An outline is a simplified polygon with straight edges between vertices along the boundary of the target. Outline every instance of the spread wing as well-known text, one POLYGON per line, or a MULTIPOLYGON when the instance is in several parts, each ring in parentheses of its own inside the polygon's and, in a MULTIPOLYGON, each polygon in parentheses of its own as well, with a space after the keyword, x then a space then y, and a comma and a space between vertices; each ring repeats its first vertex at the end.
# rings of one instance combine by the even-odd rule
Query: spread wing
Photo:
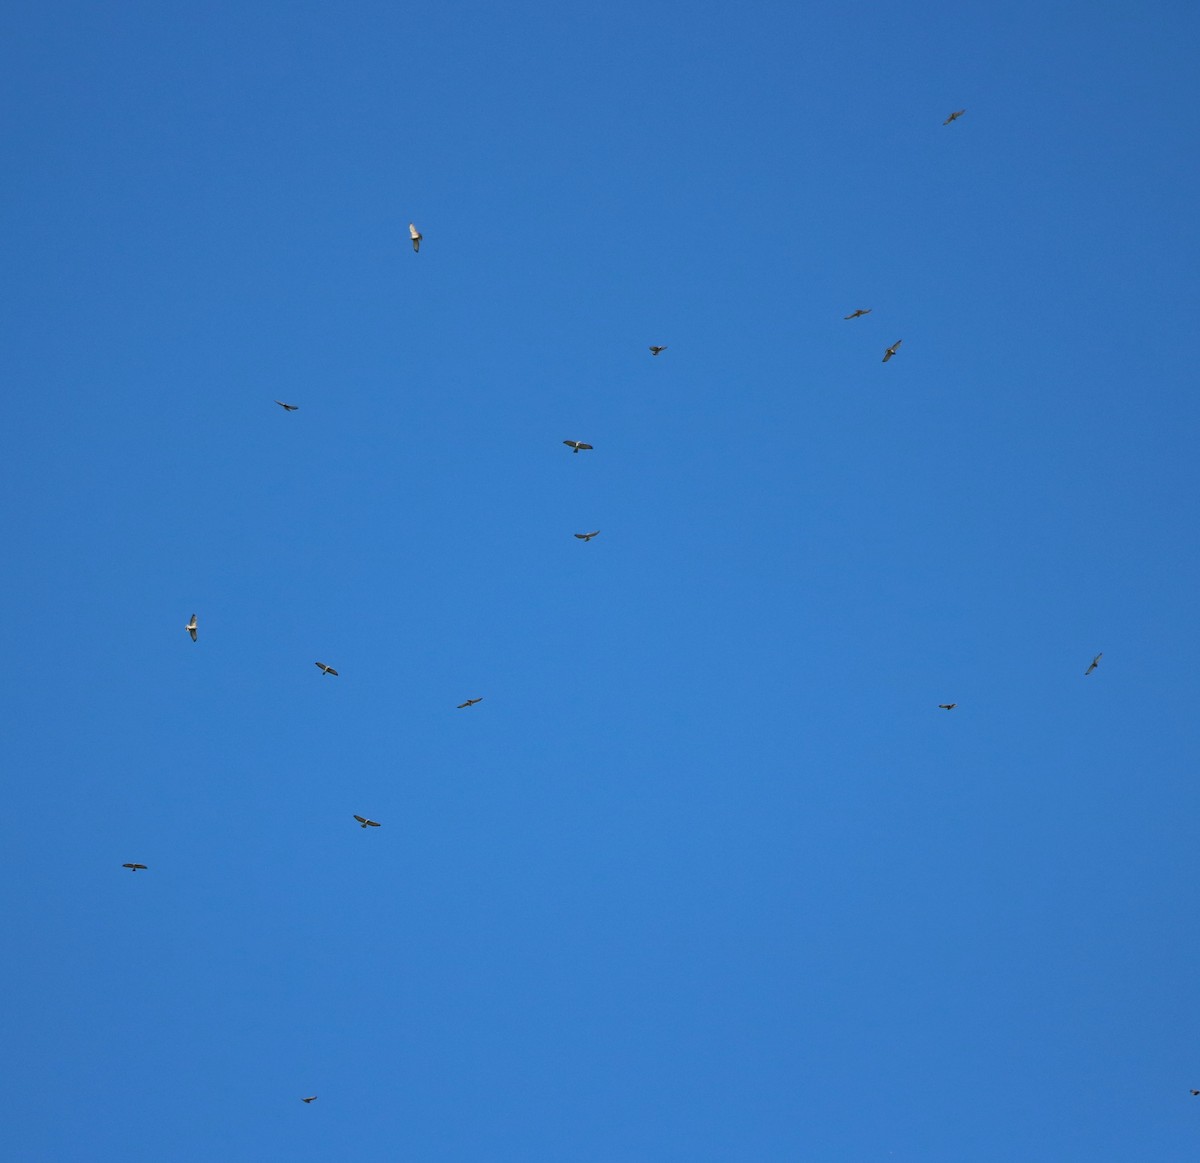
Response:
POLYGON ((357 821, 362 824, 366 824, 368 821, 363 817, 359 815, 354 814, 353 818, 357 821))
POLYGON ((367 820, 366 822, 367 826, 376 827, 382 826, 380 823, 372 820, 367 820))

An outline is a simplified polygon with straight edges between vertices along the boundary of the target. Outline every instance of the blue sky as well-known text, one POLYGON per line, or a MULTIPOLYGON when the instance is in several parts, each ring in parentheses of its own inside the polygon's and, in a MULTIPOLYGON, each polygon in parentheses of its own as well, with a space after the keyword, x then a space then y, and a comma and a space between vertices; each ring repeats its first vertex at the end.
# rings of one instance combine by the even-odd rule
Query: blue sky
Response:
POLYGON ((0 1148, 9 1159, 306 1163, 311 1160, 1193 1160, 1200 1131, 1196 885, 1196 601, 1197 15, 1193 5, 747 6, 47 3, 2 14, 7 229, 3 423, 6 685, 4 1067, 0 1148))

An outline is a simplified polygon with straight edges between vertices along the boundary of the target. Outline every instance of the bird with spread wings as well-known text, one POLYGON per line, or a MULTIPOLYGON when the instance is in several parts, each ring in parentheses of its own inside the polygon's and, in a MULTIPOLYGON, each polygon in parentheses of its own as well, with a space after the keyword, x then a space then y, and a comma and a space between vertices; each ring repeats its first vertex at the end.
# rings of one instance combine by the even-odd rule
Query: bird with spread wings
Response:
POLYGON ((356 814, 354 814, 353 818, 360 823, 361 827, 365 829, 368 827, 381 827, 380 823, 356 814))
POLYGON ((482 701, 482 697, 467 699, 464 703, 457 705, 457 709, 464 709, 475 705, 482 701))
POLYGON ((897 352, 898 347, 902 344, 902 340, 898 340, 886 350, 882 360, 883 363, 887 363, 897 352))
POLYGON ((572 448, 573 453, 577 453, 582 450, 592 450, 593 446, 587 443, 573 440, 564 440, 563 443, 572 448))
POLYGON ((1096 655, 1088 667, 1085 671, 1085 676, 1090 674, 1097 669, 1099 662, 1102 657, 1102 652, 1096 655))
POLYGON ((321 671, 323 675, 339 676, 339 672, 335 669, 322 662, 316 662, 315 664, 321 671))
POLYGON ((943 123, 943 125, 948 125, 962 116, 966 112, 965 108, 951 113, 943 123))
POLYGON ((420 244, 422 240, 423 236, 417 229, 413 223, 409 223, 409 227, 410 235, 414 252, 419 252, 420 244))
POLYGON ((844 317, 844 320, 850 320, 858 318, 870 313, 874 309, 856 309, 853 313, 844 317))
POLYGON ((197 621, 197 617, 194 612, 185 628, 188 632, 193 642, 197 642, 197 629, 198 625, 197 621))

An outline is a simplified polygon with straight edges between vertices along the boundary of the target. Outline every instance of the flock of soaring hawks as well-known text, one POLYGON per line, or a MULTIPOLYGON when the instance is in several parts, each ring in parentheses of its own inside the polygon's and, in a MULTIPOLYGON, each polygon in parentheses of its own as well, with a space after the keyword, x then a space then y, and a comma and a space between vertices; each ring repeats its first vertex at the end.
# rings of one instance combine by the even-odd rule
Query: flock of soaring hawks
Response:
MULTIPOLYGON (((571 449, 573 454, 593 450, 593 445, 582 441, 567 439, 562 443, 571 449)), ((409 232, 414 252, 418 254, 423 236, 414 223, 409 223, 409 232)), ((198 616, 193 613, 185 628, 194 643, 198 641, 198 616)), ((379 822, 354 813, 353 818, 364 830, 382 826, 379 822)), ((903 340, 898 340, 885 350, 882 361, 887 364, 896 354, 903 340)), ((315 664, 324 676, 339 676, 338 670, 319 660, 315 664)), ((871 313, 872 308, 859 308, 843 318, 848 321, 860 318, 871 313)), ((575 533, 574 537, 584 542, 588 542, 599 535, 599 530, 585 533, 575 533)), ((468 699, 457 705, 457 709, 465 709, 474 706, 482 701, 482 697, 468 699)), ((275 399, 276 404, 289 413, 297 411, 300 406, 275 399)), ((1098 667, 1102 654, 1098 653, 1085 671, 1085 675, 1091 675, 1098 667)), ((134 872, 147 869, 146 864, 131 862, 121 866, 134 872)), ((966 110, 957 110, 948 116, 942 125, 949 125, 964 114, 966 110)), ((649 345, 651 356, 656 357, 668 349, 666 345, 649 345)), ((951 711, 958 706, 957 702, 938 704, 939 709, 951 711)), ((301 1098, 305 1104, 311 1104, 319 1096, 314 1095, 301 1098)), ((1200 1091, 1191 1089, 1192 1096, 1200 1096, 1200 1091)))

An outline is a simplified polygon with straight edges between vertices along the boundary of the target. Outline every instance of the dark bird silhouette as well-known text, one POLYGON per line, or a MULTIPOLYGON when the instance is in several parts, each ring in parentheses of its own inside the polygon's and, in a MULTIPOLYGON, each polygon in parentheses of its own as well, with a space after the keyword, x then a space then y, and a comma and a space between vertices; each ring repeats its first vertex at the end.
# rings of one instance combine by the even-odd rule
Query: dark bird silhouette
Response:
POLYGON ((948 125, 963 115, 966 111, 965 108, 951 113, 943 123, 943 125, 948 125))
POLYGON ((872 309, 857 309, 851 314, 844 317, 844 320, 851 320, 865 315, 871 313, 872 309))
POLYGON ((583 541, 587 542, 599 534, 599 530, 588 533, 578 533, 574 534, 574 537, 583 541))
POLYGON ((336 677, 340 674, 337 670, 321 662, 316 662, 315 665, 321 670, 323 675, 331 675, 336 677))
POLYGON ((899 340, 886 350, 882 360, 883 364, 887 362, 896 354, 898 348, 901 344, 903 340, 899 340))
POLYGON ((365 829, 368 827, 381 827, 380 823, 355 814, 353 818, 360 823, 361 827, 365 829))
POLYGON ((572 440, 564 440, 563 443, 572 448, 573 453, 577 453, 582 450, 592 450, 593 446, 589 444, 572 440))
POLYGON ((409 223, 409 229, 414 252, 419 252, 420 243, 423 236, 417 229, 413 223, 409 223))
POLYGON ((652 355, 656 356, 667 349, 667 346, 659 346, 651 345, 649 349, 652 355))
POLYGON ((957 703, 953 703, 949 704, 939 704, 939 709, 952 710, 957 707, 957 703))
POLYGON ((314 1096, 304 1097, 300 1100, 306 1104, 310 1104, 311 1102, 315 1101, 318 1096, 316 1095, 312 1095, 314 1096))
POLYGON ((1099 662, 1102 657, 1102 652, 1095 656, 1085 672, 1085 676, 1090 674, 1097 669, 1099 662))
POLYGON ((194 613, 185 628, 188 632, 193 642, 197 642, 197 617, 194 613))
POLYGON ((298 406, 289 404, 279 400, 275 400, 276 403, 288 412, 298 410, 298 406))
POLYGON ((477 704, 482 701, 482 697, 478 698, 469 699, 463 703, 458 705, 457 709, 463 709, 477 704))
POLYGON ((121 867, 129 869, 134 872, 141 870, 147 870, 147 866, 140 863, 124 863, 121 867))
POLYGON ((1200 1090, 1193 1089, 1189 1091, 1192 1096, 1200 1096, 1200 1090))

